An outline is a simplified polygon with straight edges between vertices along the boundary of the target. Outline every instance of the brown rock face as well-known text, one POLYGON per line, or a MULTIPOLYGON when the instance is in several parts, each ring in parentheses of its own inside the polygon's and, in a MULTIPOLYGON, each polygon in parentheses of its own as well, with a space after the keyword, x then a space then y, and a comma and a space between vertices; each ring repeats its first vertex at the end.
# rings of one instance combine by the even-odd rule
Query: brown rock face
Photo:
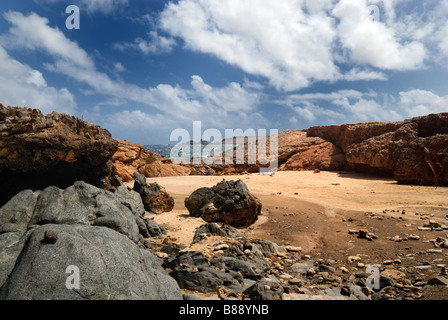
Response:
POLYGON ((111 175, 111 159, 119 144, 113 139, 108 131, 69 115, 54 113, 44 116, 39 110, 26 108, 8 107, 0 106, 0 173, 2 178, 0 182, 1 192, 0 204, 4 204, 13 196, 24 189, 41 190, 52 185, 62 188, 67 188, 75 182, 81 180, 99 187, 111 187, 109 179, 111 175))
POLYGON ((345 154, 349 146, 355 143, 359 143, 367 139, 381 135, 390 132, 394 132, 403 125, 403 122, 375 122, 371 123, 346 124, 342 125, 319 126, 308 128, 307 133, 308 137, 318 137, 331 142, 340 148, 345 154))
POLYGON ((395 131, 382 134, 351 145, 347 148, 346 155, 347 161, 355 171, 367 171, 375 173, 386 173, 394 176, 398 183, 424 185, 448 185, 448 113, 413 118, 406 121, 395 131))
POLYGON ((345 157, 341 149, 334 144, 321 138, 307 136, 306 132, 296 130, 290 131, 292 130, 279 133, 279 149, 278 153, 279 159, 279 170, 283 171, 290 170, 315 170, 315 169, 331 171, 343 170, 348 168, 345 157))
POLYGON ((117 174, 124 182, 128 182, 132 180, 135 172, 140 173, 148 177, 182 176, 190 174, 191 169, 185 166, 172 164, 169 159, 165 159, 160 155, 145 149, 143 145, 140 144, 117 140, 118 144, 118 150, 114 155, 114 166, 117 174))
MULTIPOLYGON (((425 130, 418 118, 416 122, 412 118, 409 123, 402 127, 403 137, 392 144, 391 158, 394 165, 394 177, 398 183, 424 185, 437 185, 448 186, 448 134, 438 134, 435 125, 429 130, 425 130), (423 137, 418 135, 432 133, 437 133, 431 136, 423 137)), ((448 127, 448 113, 443 116, 447 122, 440 128, 440 132, 445 132, 448 127)))
MULTIPOLYGON (((278 148, 278 169, 281 171, 292 170, 290 171, 307 170, 344 170, 349 168, 346 161, 345 156, 339 147, 330 142, 318 137, 308 137, 306 132, 298 130, 288 130, 277 134, 278 148)), ((269 167, 270 163, 266 164, 262 164, 260 160, 264 161, 265 159, 270 157, 271 141, 270 137, 267 137, 265 142, 266 146, 266 152, 259 154, 256 148, 256 164, 250 164, 248 154, 249 146, 246 138, 244 153, 244 163, 239 163, 236 158, 236 150, 233 159, 233 165, 234 170, 231 171, 227 168, 223 166, 223 168, 213 167, 218 173, 228 169, 231 172, 248 172, 250 173, 257 172, 264 167, 269 167)), ((258 148, 260 142, 257 138, 256 143, 258 148)))

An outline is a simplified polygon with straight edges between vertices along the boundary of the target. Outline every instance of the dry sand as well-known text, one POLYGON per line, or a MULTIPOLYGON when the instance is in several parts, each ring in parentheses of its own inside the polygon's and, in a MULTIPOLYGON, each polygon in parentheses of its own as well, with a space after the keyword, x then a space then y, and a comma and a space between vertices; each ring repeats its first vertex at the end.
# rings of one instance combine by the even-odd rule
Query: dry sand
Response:
POLYGON ((423 225, 422 219, 438 219, 447 223, 446 217, 448 210, 448 188, 400 185, 390 178, 375 177, 349 172, 325 172, 302 171, 298 172, 279 172, 272 176, 253 174, 234 176, 195 176, 148 178, 148 182, 159 182, 175 200, 174 211, 153 217, 157 222, 166 227, 170 235, 188 247, 191 242, 196 227, 204 223, 203 219, 190 217, 183 200, 199 187, 211 187, 222 180, 240 179, 245 182, 251 192, 259 198, 263 205, 262 214, 255 225, 241 230, 246 236, 272 240, 280 244, 285 243, 303 247, 305 252, 323 252, 354 247, 350 242, 353 237, 348 237, 347 230, 365 227, 372 232, 385 237, 405 233, 417 233, 417 227, 423 225), (387 217, 382 220, 372 219, 372 213, 387 217), (384 209, 390 210, 383 214, 384 209), (402 210, 407 210, 403 215, 402 210), (391 219, 392 223, 387 223, 391 219))

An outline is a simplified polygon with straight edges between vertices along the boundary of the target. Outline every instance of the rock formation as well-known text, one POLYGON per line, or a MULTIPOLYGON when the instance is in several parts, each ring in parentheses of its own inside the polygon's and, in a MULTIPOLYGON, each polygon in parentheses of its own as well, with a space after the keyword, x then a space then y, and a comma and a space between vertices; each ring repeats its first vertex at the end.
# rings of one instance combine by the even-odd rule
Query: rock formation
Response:
POLYGON ((190 174, 191 170, 189 167, 180 165, 173 164, 170 160, 164 158, 158 154, 145 149, 143 145, 125 141, 117 140, 118 144, 118 150, 113 156, 116 173, 124 182, 132 181, 135 172, 140 173, 148 177, 182 176, 190 174))
POLYGON ((144 175, 136 172, 134 175, 135 180, 134 185, 134 190, 140 195, 146 210, 158 214, 165 212, 170 212, 174 207, 174 199, 168 194, 164 188, 156 183, 152 183, 148 184, 144 175))
POLYGON ((289 130, 279 134, 278 142, 279 146, 278 154, 279 170, 283 171, 292 170, 315 170, 315 169, 331 171, 346 170, 348 167, 344 154, 340 148, 333 143, 317 137, 311 137, 307 136, 306 132, 295 130, 289 130))
POLYGON ((0 299, 42 300, 51 299, 66 299, 70 300, 87 299, 115 300, 124 299, 182 299, 182 294, 176 282, 164 272, 160 261, 149 251, 138 246, 143 204, 136 193, 121 187, 114 193, 100 189, 83 182, 77 182, 65 190, 54 187, 49 187, 42 191, 34 191, 26 190, 19 193, 0 209, 0 299), (70 266, 75 266, 79 272, 79 288, 68 288, 65 283, 70 275, 66 273, 70 266))
MULTIPOLYGON (((305 131, 297 130, 288 130, 278 134, 276 138, 278 142, 278 170, 282 171, 293 170, 312 170, 316 169, 323 170, 345 170, 349 168, 346 161, 345 156, 341 149, 333 143, 318 137, 309 137, 305 131)), ((238 150, 234 149, 231 163, 226 162, 225 155, 222 158, 222 165, 214 164, 206 167, 197 174, 207 174, 207 171, 214 171, 218 174, 224 172, 229 174, 236 173, 252 173, 259 172, 261 168, 266 168, 271 165, 270 158, 270 136, 265 139, 259 139, 251 140, 246 138, 240 148, 244 147, 244 159, 242 161, 237 158, 238 150), (254 151, 255 155, 251 162, 248 153, 250 149, 250 145, 255 146, 254 151), (266 148, 265 152, 257 150, 261 147, 266 148)))
POLYGON ((13 196, 24 189, 41 190, 49 186, 67 188, 75 182, 81 180, 100 187, 111 187, 111 159, 119 144, 113 139, 108 131, 69 115, 54 113, 46 115, 35 109, 8 107, 0 106, 0 174, 2 178, 0 182, 1 195, 0 200, 0 205, 4 204, 13 196))
POLYGON ((390 174, 400 183, 422 185, 448 185, 448 113, 408 119, 396 131, 382 134, 351 145, 347 149, 346 157, 349 164, 355 170, 390 174))
POLYGON ((382 135, 382 134, 395 131, 403 125, 403 122, 374 122, 370 123, 365 123, 351 124, 337 125, 319 126, 311 127, 306 130, 308 137, 318 137, 333 143, 341 149, 345 154, 350 145, 364 141, 370 138, 382 135))
POLYGON ((246 185, 241 180, 235 181, 223 181, 211 188, 201 188, 193 192, 189 197, 185 199, 185 205, 192 216, 201 218, 208 222, 222 222, 234 227, 247 227, 257 221, 258 216, 261 212, 262 204, 255 196, 250 193, 246 185))

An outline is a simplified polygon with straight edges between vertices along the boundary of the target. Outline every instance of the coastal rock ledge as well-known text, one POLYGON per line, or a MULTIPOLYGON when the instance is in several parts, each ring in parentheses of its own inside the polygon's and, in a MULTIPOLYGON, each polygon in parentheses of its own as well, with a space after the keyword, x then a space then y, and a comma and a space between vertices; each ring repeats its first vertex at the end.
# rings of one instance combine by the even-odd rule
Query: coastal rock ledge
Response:
POLYGON ((112 157, 118 148, 118 143, 107 130, 74 117, 64 114, 53 113, 45 115, 36 109, 13 107, 6 107, 0 104, 0 174, 2 178, 0 182, 0 206, 3 205, 19 192, 26 189, 41 190, 49 186, 56 186, 62 188, 67 188, 75 182, 81 180, 99 187, 110 188, 112 181, 112 157))

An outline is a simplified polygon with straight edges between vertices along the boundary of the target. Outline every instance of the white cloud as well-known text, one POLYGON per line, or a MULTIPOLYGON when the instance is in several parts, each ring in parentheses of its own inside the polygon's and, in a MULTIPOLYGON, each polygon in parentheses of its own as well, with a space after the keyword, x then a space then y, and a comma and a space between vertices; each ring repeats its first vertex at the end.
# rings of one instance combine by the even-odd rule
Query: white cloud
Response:
POLYGON ((54 111, 69 113, 73 113, 76 107, 73 95, 66 88, 58 89, 48 85, 41 72, 33 69, 29 66, 21 63, 11 57, 1 45, 0 47, 0 103, 5 105, 18 106, 37 108, 46 113, 50 113, 54 111))
POLYGON ((117 62, 116 64, 115 62, 113 66, 115 71, 118 72, 124 72, 126 70, 124 66, 121 63, 117 62))
MULTIPOLYGON (((24 48, 44 52, 53 58, 53 62, 44 64, 47 70, 62 74, 89 86, 95 93, 116 98, 121 101, 125 100, 145 106, 148 114, 158 113, 173 122, 191 121, 199 119, 208 118, 208 122, 221 127, 231 119, 231 123, 238 119, 247 119, 247 114, 254 111, 259 103, 258 93, 254 93, 237 83, 232 82, 222 88, 215 88, 205 83, 200 76, 194 75, 191 80, 191 88, 183 88, 167 84, 163 84, 150 88, 144 88, 119 80, 113 79, 106 74, 97 70, 94 62, 88 54, 76 43, 68 39, 58 29, 48 26, 48 20, 33 13, 27 16, 14 12, 8 12, 6 17, 12 26, 7 34, 1 36, 1 40, 16 49, 24 48)), ((41 74, 31 73, 29 79, 35 84, 43 85, 43 79, 41 74)), ((140 113, 131 112, 124 114, 127 118, 138 117, 140 113)), ((125 68, 120 64, 115 64, 115 69, 120 70, 125 68)), ((159 126, 163 126, 168 121, 155 121, 159 126)), ((136 119, 137 123, 142 123, 140 120, 136 119)))
POLYGON ((77 43, 67 38, 57 27, 53 28, 48 25, 49 22, 47 18, 41 17, 33 12, 26 16, 19 12, 9 11, 4 14, 4 17, 12 26, 7 34, 0 36, 0 43, 5 47, 14 49, 16 48, 34 50, 41 50, 57 58, 68 62, 78 67, 87 69, 94 68, 94 64, 86 52, 79 47, 77 43))
POLYGON ((114 48, 118 49, 123 51, 129 48, 139 50, 144 54, 158 54, 167 53, 171 52, 176 44, 176 42, 174 39, 161 36, 155 31, 150 31, 148 34, 150 40, 148 41, 144 39, 140 38, 135 39, 134 42, 118 43, 114 44, 114 48))
POLYGON ((235 0, 224 1, 210 0, 182 0, 175 4, 171 2, 160 16, 160 27, 165 31, 184 40, 187 49, 212 54, 224 61, 240 68, 247 73, 267 78, 272 86, 280 90, 291 90, 306 87, 313 81, 325 81, 334 79, 339 72, 332 59, 332 44, 335 34, 332 18, 322 13, 332 1, 307 2, 297 0, 289 1, 254 0, 241 1, 235 0))
POLYGON ((101 12, 105 14, 107 14, 119 9, 120 8, 125 6, 128 5, 128 0, 81 0, 81 4, 86 8, 88 12, 101 12))
POLYGON ((280 105, 285 105, 294 111, 293 117, 296 122, 300 122, 305 127, 312 125, 353 123, 364 122, 376 122, 399 121, 410 118, 435 113, 448 112, 448 96, 441 96, 426 90, 412 90, 399 92, 397 95, 385 94, 381 94, 374 92, 362 92, 354 90, 342 90, 329 93, 295 94, 288 95, 283 99, 279 99, 273 102, 280 105))
POLYGON ((399 36, 393 26, 382 22, 372 20, 366 0, 358 1, 342 0, 334 7, 333 14, 341 20, 337 28, 339 38, 344 48, 349 51, 349 58, 356 63, 369 65, 378 68, 386 70, 409 70, 421 68, 426 57, 426 51, 424 45, 419 41, 404 42, 399 36))
POLYGON ((423 116, 431 113, 435 113, 448 112, 448 96, 440 96, 430 91, 417 89, 399 93, 398 108, 402 110, 402 114, 403 114, 407 117, 423 116))
MULTIPOLYGON (((396 1, 384 2, 381 13, 382 21, 372 21, 368 7, 371 2, 380 4, 380 1, 324 0, 317 1, 303 0, 278 1, 264 0, 230 0, 226 1, 212 0, 181 0, 167 4, 160 16, 160 28, 171 35, 183 39, 186 49, 213 55, 223 61, 244 71, 249 74, 265 78, 277 90, 292 91, 308 87, 315 82, 334 82, 339 80, 354 81, 386 80, 387 76, 383 71, 399 71, 423 68, 428 54, 425 44, 427 36, 434 28, 428 21, 421 23, 411 15, 396 15, 395 8, 404 2, 396 1), (352 69, 346 73, 340 70, 340 64, 352 64, 352 69)), ((441 48, 445 49, 445 42, 441 42, 441 48)))
POLYGON ((361 69, 357 68, 354 68, 345 74, 341 76, 341 80, 354 81, 360 81, 381 80, 387 80, 388 77, 385 73, 381 72, 374 71, 366 69, 366 70, 361 69))

